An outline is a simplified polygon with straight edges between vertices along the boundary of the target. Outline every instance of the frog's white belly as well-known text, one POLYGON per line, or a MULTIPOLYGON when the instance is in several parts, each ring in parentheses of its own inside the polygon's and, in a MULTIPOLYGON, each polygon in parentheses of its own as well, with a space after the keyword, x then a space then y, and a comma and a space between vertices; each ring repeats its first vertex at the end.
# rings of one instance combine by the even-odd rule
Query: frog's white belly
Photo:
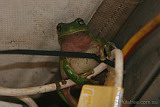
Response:
MULTIPOLYGON (((75 72, 79 74, 84 73, 90 71, 95 68, 98 64, 99 63, 94 60, 95 59, 80 58, 67 58, 68 61, 71 67, 74 71, 75 72)), ((96 42, 92 42, 89 48, 87 48, 89 49, 84 52, 86 53, 98 53, 100 48, 99 44, 96 42)), ((61 71, 62 77, 62 78, 66 78, 66 75, 65 75, 63 70, 61 69, 63 72, 63 74, 61 71)))

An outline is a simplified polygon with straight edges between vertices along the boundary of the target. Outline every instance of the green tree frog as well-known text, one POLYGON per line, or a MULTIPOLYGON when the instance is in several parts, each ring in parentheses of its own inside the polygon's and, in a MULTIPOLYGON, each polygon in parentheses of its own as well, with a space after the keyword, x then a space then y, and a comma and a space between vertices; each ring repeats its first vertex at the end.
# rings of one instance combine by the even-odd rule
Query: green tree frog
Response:
MULTIPOLYGON (((87 26, 83 20, 84 19, 78 18, 73 21, 74 22, 66 23, 59 23, 57 26, 58 40, 60 45, 61 51, 74 52, 93 53, 100 55, 100 59, 103 60, 107 59, 106 58, 104 51, 106 51, 107 55, 110 56, 110 46, 114 46, 115 45, 111 42, 105 41, 106 40, 99 37, 97 37, 92 34, 87 26)), ((70 78, 72 80, 76 83, 79 84, 97 84, 97 82, 86 78, 89 74, 93 73, 93 68, 97 66, 98 64, 95 60, 91 59, 83 58, 77 58, 65 57, 61 57, 60 60, 60 68, 62 79, 70 78)), ((66 88, 61 91, 61 97, 63 93, 64 97, 63 99, 67 102, 75 106, 76 106, 76 102, 70 93, 70 88, 66 88)))

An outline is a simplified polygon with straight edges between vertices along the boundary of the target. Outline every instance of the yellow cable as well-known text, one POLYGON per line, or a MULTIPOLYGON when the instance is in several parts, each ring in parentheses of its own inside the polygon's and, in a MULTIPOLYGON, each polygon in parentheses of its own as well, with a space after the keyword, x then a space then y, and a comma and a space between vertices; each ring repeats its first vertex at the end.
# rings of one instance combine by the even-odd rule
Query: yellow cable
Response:
POLYGON ((149 22, 142 28, 134 35, 131 37, 131 38, 126 44, 122 50, 124 56, 126 56, 135 44, 145 36, 146 36, 146 34, 150 32, 152 29, 153 28, 159 23, 160 23, 160 14, 158 15, 149 22))

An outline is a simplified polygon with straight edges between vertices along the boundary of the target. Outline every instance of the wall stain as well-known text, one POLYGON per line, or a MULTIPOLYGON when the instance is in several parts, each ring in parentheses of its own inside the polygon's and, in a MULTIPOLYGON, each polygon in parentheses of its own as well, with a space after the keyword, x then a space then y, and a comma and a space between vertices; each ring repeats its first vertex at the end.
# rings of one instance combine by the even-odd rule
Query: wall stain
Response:
POLYGON ((59 67, 59 63, 57 62, 18 62, 16 63, 10 64, 2 66, 0 66, 0 71, 2 71, 12 69, 18 69, 16 68, 26 69, 41 68, 43 67, 48 68, 55 68, 59 67))

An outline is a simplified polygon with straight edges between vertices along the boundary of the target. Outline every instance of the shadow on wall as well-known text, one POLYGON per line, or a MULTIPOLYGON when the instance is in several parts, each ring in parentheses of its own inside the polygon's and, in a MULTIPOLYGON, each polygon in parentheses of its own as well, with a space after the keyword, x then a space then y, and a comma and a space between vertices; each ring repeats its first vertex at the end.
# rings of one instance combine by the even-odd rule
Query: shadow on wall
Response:
POLYGON ((57 62, 18 62, 16 63, 10 64, 8 65, 0 66, 0 71, 2 71, 12 69, 21 68, 25 69, 38 68, 42 68, 43 67, 48 68, 52 69, 50 68, 55 68, 59 67, 59 63, 57 62))

